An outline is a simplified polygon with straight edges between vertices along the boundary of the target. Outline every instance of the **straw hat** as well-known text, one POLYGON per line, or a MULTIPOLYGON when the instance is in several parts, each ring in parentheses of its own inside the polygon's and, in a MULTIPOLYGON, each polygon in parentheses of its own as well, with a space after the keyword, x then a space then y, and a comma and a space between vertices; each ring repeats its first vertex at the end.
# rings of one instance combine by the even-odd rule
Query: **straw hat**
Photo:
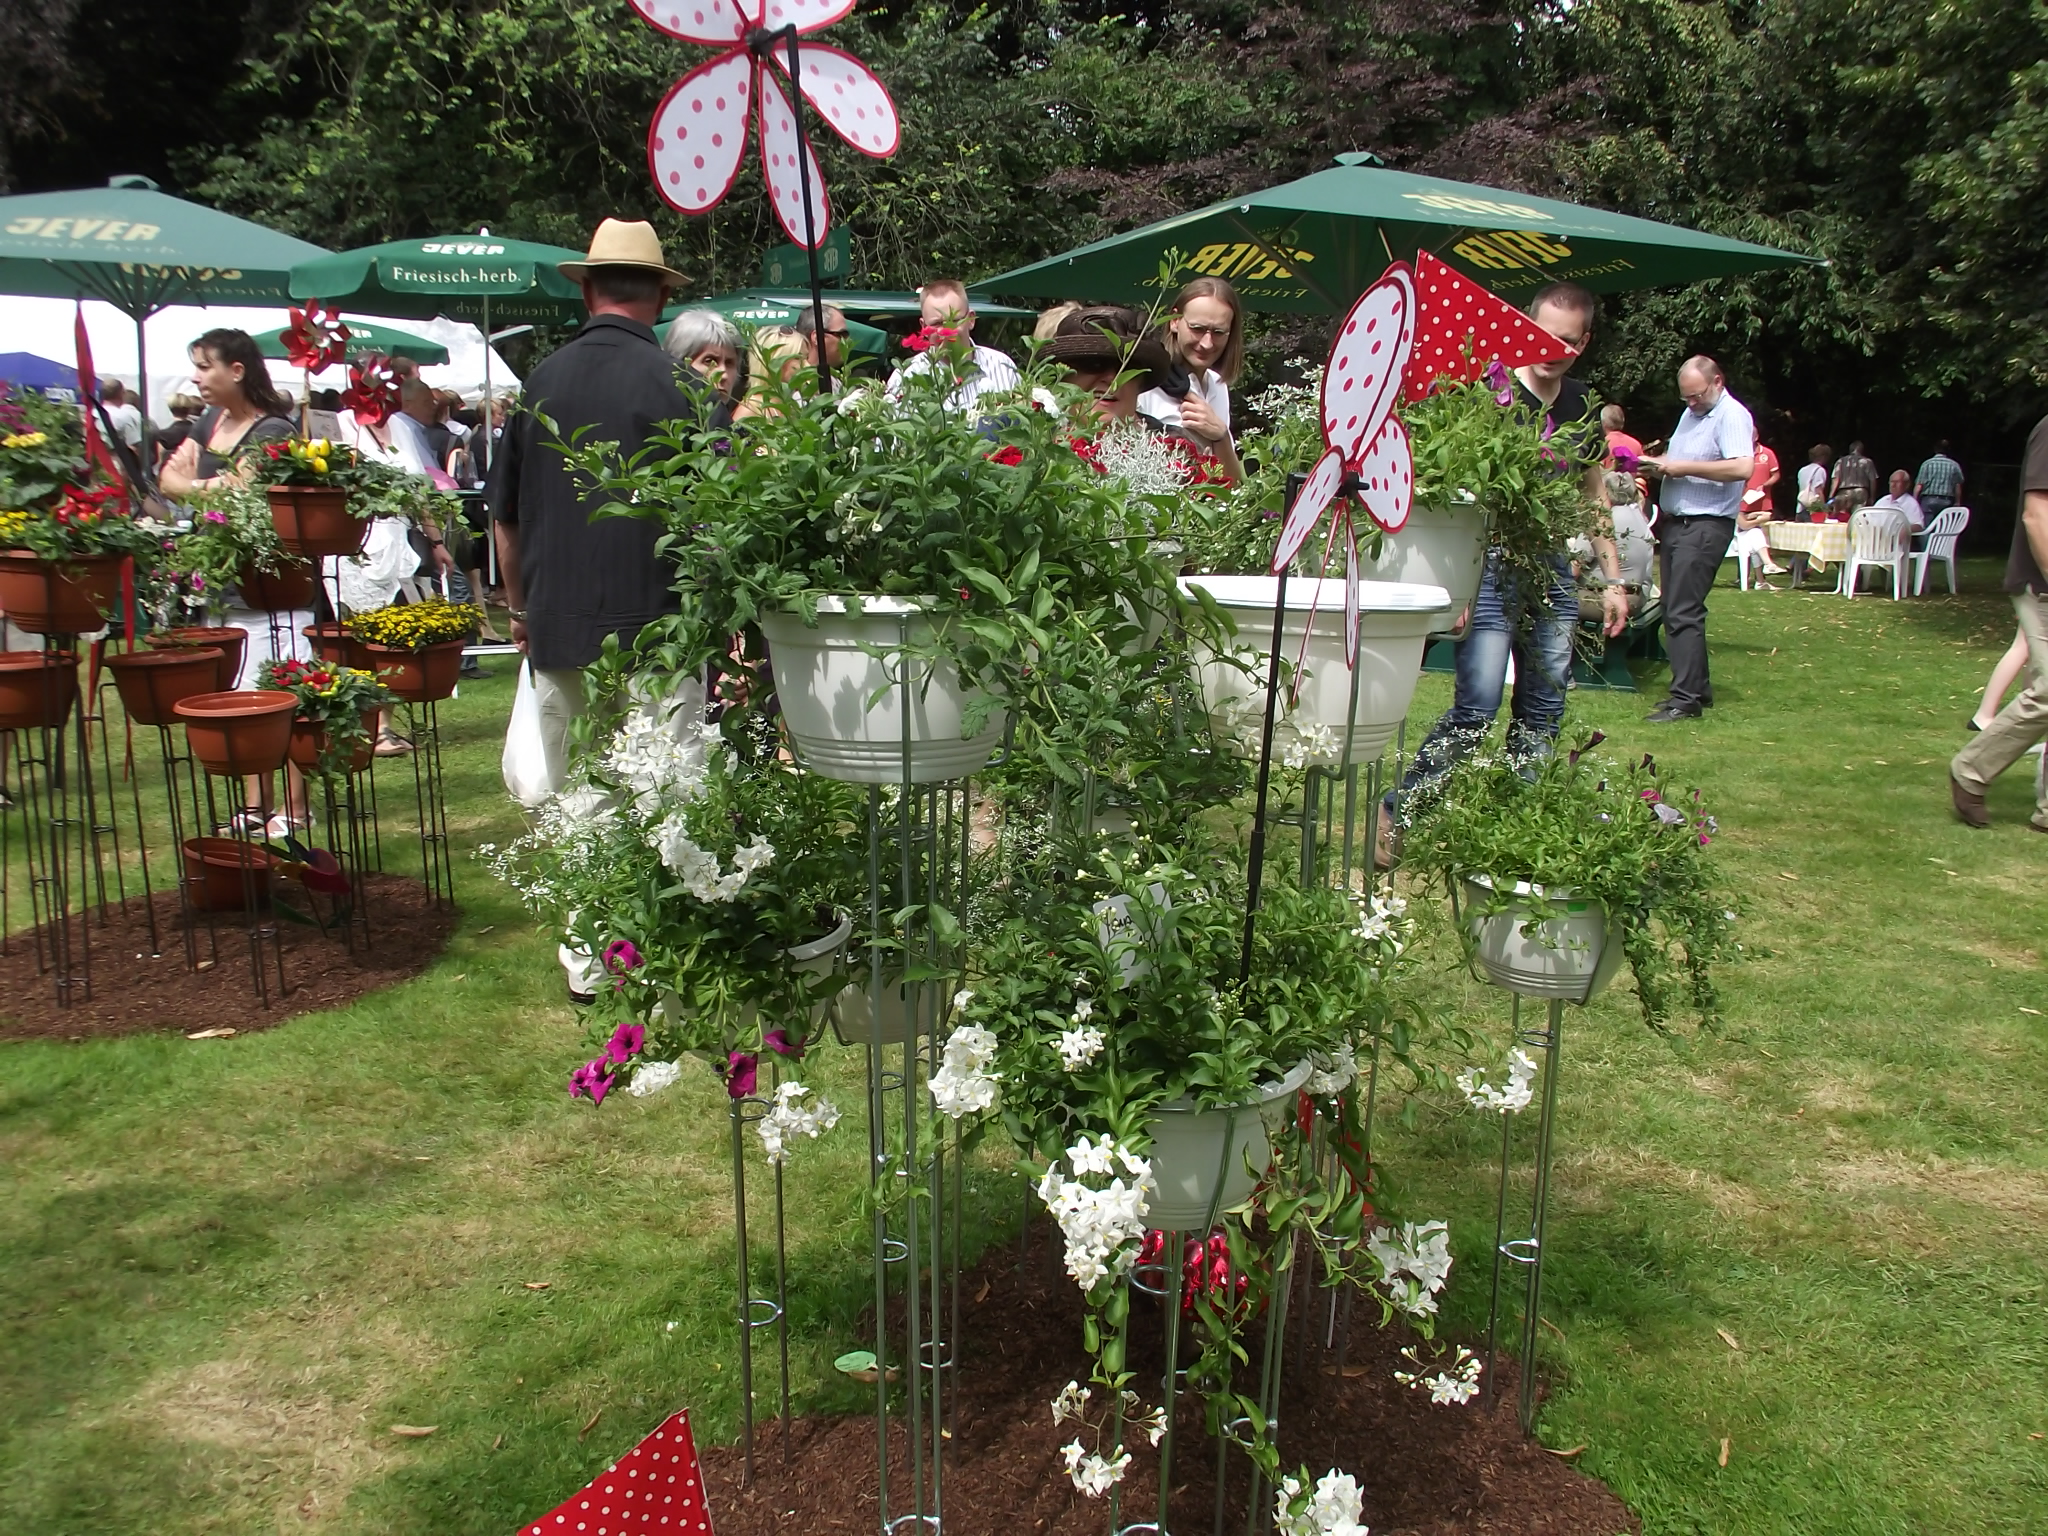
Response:
POLYGON ((574 281, 580 281, 596 267, 623 267, 654 271, 662 275, 672 286, 686 283, 684 275, 666 265, 658 236, 650 223, 608 218, 602 221, 592 238, 588 252, 582 261, 561 263, 558 268, 562 275, 574 281))

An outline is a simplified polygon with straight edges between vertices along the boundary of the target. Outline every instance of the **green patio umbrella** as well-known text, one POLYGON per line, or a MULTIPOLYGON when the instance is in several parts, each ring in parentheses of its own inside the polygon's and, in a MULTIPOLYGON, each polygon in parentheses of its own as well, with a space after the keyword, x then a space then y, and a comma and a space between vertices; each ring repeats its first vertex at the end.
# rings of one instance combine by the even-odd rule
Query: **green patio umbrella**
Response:
MULTIPOLYGON (((839 308, 850 317, 873 321, 897 318, 915 318, 921 316, 920 294, 911 291, 829 290, 825 294, 827 303, 839 308)), ((988 318, 1035 319, 1037 310, 1002 304, 977 297, 973 300, 976 315, 988 318)), ((766 303, 809 307, 809 291, 759 288, 747 290, 751 296, 766 303)))
POLYGON ((143 324, 148 315, 173 304, 275 305, 289 300, 288 274, 296 264, 327 255, 322 248, 231 215, 165 194, 144 177, 118 176, 101 188, 0 197, 0 292, 32 296, 104 300, 132 318, 136 325, 143 414, 148 421, 147 372, 143 324))
POLYGON ((1356 154, 1339 156, 1337 167, 1109 238, 973 284, 973 292, 1138 303, 1158 298, 1160 261, 1171 249, 1181 252, 1171 288, 1201 274, 1229 279, 1251 309, 1303 313, 1343 313, 1394 259, 1410 259, 1424 249, 1511 302, 1524 302, 1544 284, 1563 279, 1608 292, 1686 283, 1776 267, 1819 264, 1816 258, 1530 195, 1390 170, 1356 154))
MULTIPOLYGON (((445 345, 389 325, 371 324, 344 314, 343 320, 350 333, 344 356, 350 360, 370 355, 405 356, 423 365, 446 364, 450 355, 445 345)), ((286 358, 290 353, 284 342, 285 327, 257 334, 254 338, 262 355, 269 358, 286 358)))

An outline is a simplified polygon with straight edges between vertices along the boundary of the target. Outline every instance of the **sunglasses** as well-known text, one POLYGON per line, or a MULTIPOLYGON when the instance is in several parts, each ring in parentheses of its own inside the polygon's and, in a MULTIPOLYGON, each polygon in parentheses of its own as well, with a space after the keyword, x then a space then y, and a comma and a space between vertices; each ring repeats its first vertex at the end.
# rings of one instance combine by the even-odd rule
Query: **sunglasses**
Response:
POLYGON ((823 333, 829 337, 840 338, 846 338, 850 337, 851 333, 849 329, 828 329, 823 333))

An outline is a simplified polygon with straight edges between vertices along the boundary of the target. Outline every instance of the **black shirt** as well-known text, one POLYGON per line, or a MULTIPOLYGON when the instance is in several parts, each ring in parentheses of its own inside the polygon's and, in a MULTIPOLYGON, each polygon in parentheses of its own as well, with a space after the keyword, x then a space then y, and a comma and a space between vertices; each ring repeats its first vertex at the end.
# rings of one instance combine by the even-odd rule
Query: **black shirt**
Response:
POLYGON ((570 441, 584 427, 580 443, 614 442, 627 459, 642 449, 659 424, 676 420, 694 423, 697 412, 651 328, 619 315, 601 315, 589 319, 575 337, 541 363, 526 380, 524 400, 496 446, 486 499, 494 517, 518 529, 530 662, 540 670, 579 668, 597 659, 608 634, 628 644, 647 623, 677 608, 671 567, 657 558, 654 546, 665 530, 657 520, 619 517, 591 519, 602 500, 578 489, 556 440, 570 441), (543 414, 555 423, 553 433, 539 419, 543 414))
POLYGON ((1585 382, 1567 375, 1563 380, 1556 401, 1545 411, 1540 400, 1517 376, 1513 376, 1516 405, 1531 412, 1543 410, 1546 424, 1551 429, 1573 426, 1594 416, 1590 388, 1585 382))
POLYGON ((2012 546, 2003 587, 2009 593, 2032 592, 2038 595, 2048 595, 2048 577, 2034 558, 2025 523, 2026 498, 2029 493, 2048 493, 2048 417, 2044 417, 2031 432, 2023 461, 2021 491, 2012 546))
POLYGON ((276 415, 260 416, 229 449, 226 456, 215 452, 209 445, 222 413, 218 408, 209 408, 190 429, 190 435, 199 444, 195 480, 210 480, 222 475, 232 467, 232 455, 241 448, 288 440, 296 435, 297 428, 289 419, 276 415))

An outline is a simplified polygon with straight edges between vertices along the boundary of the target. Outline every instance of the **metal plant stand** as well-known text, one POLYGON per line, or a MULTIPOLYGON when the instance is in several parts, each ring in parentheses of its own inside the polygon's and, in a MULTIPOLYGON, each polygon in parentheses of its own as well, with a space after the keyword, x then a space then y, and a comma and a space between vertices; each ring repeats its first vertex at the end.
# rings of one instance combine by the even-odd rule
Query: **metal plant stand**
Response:
POLYGON ((1546 1022, 1538 1027, 1523 1024, 1523 996, 1513 997, 1513 1036, 1517 1045, 1540 1055, 1543 1080, 1542 1101, 1536 1137, 1534 1182, 1528 1237, 1506 1238, 1508 1192, 1514 1114, 1503 1113, 1487 1347, 1484 1367, 1489 1403, 1495 1400, 1494 1371, 1500 1322, 1503 1266, 1510 1263, 1522 1268, 1524 1296, 1518 1412, 1524 1434, 1533 1431, 1537 1351, 1558 1074, 1563 999, 1549 999, 1546 1022))

